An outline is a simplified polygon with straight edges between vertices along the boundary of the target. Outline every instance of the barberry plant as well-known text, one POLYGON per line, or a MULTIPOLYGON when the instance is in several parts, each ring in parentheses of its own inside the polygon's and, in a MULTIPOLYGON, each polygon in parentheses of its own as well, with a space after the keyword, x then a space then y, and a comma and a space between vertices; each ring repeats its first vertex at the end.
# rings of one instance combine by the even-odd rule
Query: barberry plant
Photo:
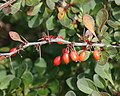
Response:
POLYGON ((120 96, 120 32, 120 0, 1 0, 0 3, 0 77, 0 96, 120 96))

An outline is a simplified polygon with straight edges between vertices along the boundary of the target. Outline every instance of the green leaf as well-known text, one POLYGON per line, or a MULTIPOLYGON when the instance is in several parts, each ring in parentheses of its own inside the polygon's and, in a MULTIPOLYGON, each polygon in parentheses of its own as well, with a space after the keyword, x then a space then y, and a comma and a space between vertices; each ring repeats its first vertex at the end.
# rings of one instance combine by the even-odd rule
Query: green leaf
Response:
POLYGON ((29 6, 34 6, 39 3, 39 0, 26 0, 26 5, 29 6))
POLYGON ((93 91, 98 91, 98 90, 94 84, 94 82, 89 79, 85 78, 82 78, 77 81, 77 86, 79 90, 87 94, 92 94, 93 91))
POLYGON ((94 82, 96 86, 102 89, 104 89, 106 87, 106 83, 104 79, 99 76, 100 75, 95 74, 93 77, 94 82))
POLYGON ((117 42, 120 42, 120 31, 116 31, 114 34, 114 37, 117 42))
POLYGON ((76 95, 73 91, 69 91, 64 95, 67 96, 76 96, 76 95))
POLYGON ((58 80, 54 80, 54 81, 49 82, 48 86, 53 94, 55 94, 59 92, 59 84, 58 80))
POLYGON ((120 9, 119 11, 120 8, 119 7, 115 7, 112 11, 113 15, 116 20, 120 21, 120 9))
POLYGON ((69 87, 73 90, 77 90, 78 89, 76 84, 77 80, 77 78, 73 77, 71 77, 67 79, 66 82, 69 87))
POLYGON ((33 90, 32 90, 26 95, 29 96, 37 96, 37 91, 33 90))
POLYGON ((4 77, 8 74, 7 73, 5 67, 2 65, 0 65, 0 75, 2 78, 0 78, 0 80, 4 77))
POLYGON ((27 68, 27 64, 21 64, 21 66, 20 64, 16 70, 16 77, 21 77, 27 68))
POLYGON ((101 51, 100 54, 100 60, 96 62, 101 65, 105 65, 108 61, 109 56, 108 55, 105 51, 101 51))
POLYGON ((31 14, 29 15, 33 16, 37 14, 39 13, 37 12, 39 12, 41 7, 43 3, 42 2, 40 3, 34 7, 31 14))
POLYGON ((60 20, 61 25, 63 25, 63 26, 68 28, 71 29, 72 27, 71 21, 72 22, 69 18, 68 18, 66 14, 65 15, 63 18, 63 19, 60 20))
POLYGON ((108 19, 108 13, 106 9, 100 9, 102 10, 98 11, 96 18, 96 23, 97 25, 100 29, 101 30, 103 26, 104 24, 105 26, 105 24, 108 19))
POLYGON ((8 75, 4 77, 0 80, 0 89, 6 89, 10 83, 11 79, 12 81, 15 76, 13 75, 8 75))
POLYGON ((44 89, 37 90, 37 94, 40 96, 48 96, 49 92, 50 91, 46 88, 42 88, 44 89))
POLYGON ((20 86, 21 82, 22 81, 18 78, 14 78, 10 83, 9 92, 13 90, 14 89, 18 88, 20 86))
POLYGON ((118 5, 120 5, 120 0, 115 0, 115 3, 118 5))
POLYGON ((100 76, 105 79, 109 80, 110 81, 112 85, 114 85, 111 74, 110 69, 109 63, 104 64, 106 65, 101 65, 97 64, 95 68, 95 72, 100 76))
POLYGON ((35 62, 35 67, 40 76, 44 74, 45 72, 45 70, 47 66, 46 61, 42 58, 38 58, 35 62))
POLYGON ((4 93, 1 89, 0 92, 0 96, 4 96, 4 93))
POLYGON ((88 95, 91 96, 101 96, 99 92, 95 91, 93 91, 92 94, 88 95))
POLYGON ((48 7, 52 10, 55 8, 55 2, 52 0, 46 0, 46 3, 48 7))
POLYGON ((108 20, 107 22, 109 26, 113 28, 117 28, 120 27, 120 23, 116 21, 108 20))
POLYGON ((7 52, 11 49, 8 47, 2 47, 1 49, 0 47, 0 52, 7 52))
POLYGON ((21 2, 17 2, 19 3, 14 3, 11 8, 11 14, 14 14, 19 11, 21 6, 21 2))
POLYGON ((42 14, 37 15, 39 14, 36 15, 33 17, 28 21, 28 25, 30 28, 34 28, 39 26, 43 21, 42 14))
POLYGON ((31 83, 32 85, 33 80, 33 76, 31 72, 29 71, 27 71, 23 74, 22 79, 24 83, 25 87, 28 87, 31 83))
POLYGON ((54 21, 53 23, 54 19, 54 16, 52 15, 46 22, 46 26, 48 30, 53 30, 54 28, 54 21))
POLYGON ((65 29, 61 29, 59 32, 58 36, 63 36, 61 37, 66 38, 66 30, 65 29))

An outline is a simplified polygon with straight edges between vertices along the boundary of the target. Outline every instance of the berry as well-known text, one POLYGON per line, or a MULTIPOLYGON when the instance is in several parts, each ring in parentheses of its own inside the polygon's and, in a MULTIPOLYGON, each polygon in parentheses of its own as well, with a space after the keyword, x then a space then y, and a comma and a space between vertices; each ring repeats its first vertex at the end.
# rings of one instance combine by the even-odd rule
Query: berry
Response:
POLYGON ((79 61, 79 56, 77 52, 73 50, 70 52, 70 55, 71 59, 75 62, 79 61))
MULTIPOLYGON (((63 39, 63 37, 62 36, 58 36, 58 38, 63 39)), ((63 42, 57 42, 57 44, 63 44, 63 42)))
POLYGON ((94 50, 93 52, 93 56, 95 59, 96 60, 100 60, 100 52, 98 50, 94 50))
POLYGON ((59 66, 61 64, 62 60, 61 56, 58 56, 54 58, 54 66, 59 66))
POLYGON ((67 65, 70 61, 70 57, 68 52, 67 52, 63 54, 62 58, 65 64, 67 65))
MULTIPOLYGON (((15 47, 11 49, 10 48, 10 52, 13 52, 17 50, 17 48, 15 47)), ((12 56, 16 56, 16 53, 12 55, 12 56)))
POLYGON ((84 61, 86 57, 86 51, 82 51, 79 56, 79 59, 80 61, 84 61))

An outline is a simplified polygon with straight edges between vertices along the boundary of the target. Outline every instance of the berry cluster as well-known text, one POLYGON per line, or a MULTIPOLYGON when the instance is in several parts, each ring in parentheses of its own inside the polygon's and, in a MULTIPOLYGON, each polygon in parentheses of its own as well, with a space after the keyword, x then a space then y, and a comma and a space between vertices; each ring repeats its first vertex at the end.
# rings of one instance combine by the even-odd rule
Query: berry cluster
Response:
MULTIPOLYGON (((63 61, 66 65, 69 64, 70 60, 70 59, 75 62, 81 62, 85 60, 86 56, 86 50, 83 49, 81 53, 79 55, 78 52, 75 50, 68 50, 68 46, 67 48, 62 49, 62 56, 58 56, 54 58, 54 66, 59 66, 62 62, 63 61)), ((93 56, 95 60, 99 61, 100 59, 100 54, 99 50, 94 50, 93 52, 93 56)))

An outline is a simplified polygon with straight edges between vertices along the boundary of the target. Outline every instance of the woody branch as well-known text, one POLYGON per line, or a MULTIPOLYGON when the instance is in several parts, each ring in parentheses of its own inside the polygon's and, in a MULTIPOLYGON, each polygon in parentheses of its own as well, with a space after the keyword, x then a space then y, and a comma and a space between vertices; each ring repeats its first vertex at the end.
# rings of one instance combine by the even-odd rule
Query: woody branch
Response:
POLYGON ((30 46, 35 46, 36 45, 40 46, 48 43, 57 42, 63 42, 63 44, 73 44, 75 46, 92 46, 105 47, 103 46, 110 47, 108 46, 116 48, 120 48, 120 46, 106 45, 102 43, 92 43, 92 45, 87 44, 89 43, 84 43, 72 42, 64 40, 60 38, 56 38, 54 39, 50 39, 49 41, 45 41, 33 42, 28 42, 21 47, 16 50, 17 51, 6 53, 0 53, 0 56, 10 56, 20 51, 25 49, 26 48, 30 46))

